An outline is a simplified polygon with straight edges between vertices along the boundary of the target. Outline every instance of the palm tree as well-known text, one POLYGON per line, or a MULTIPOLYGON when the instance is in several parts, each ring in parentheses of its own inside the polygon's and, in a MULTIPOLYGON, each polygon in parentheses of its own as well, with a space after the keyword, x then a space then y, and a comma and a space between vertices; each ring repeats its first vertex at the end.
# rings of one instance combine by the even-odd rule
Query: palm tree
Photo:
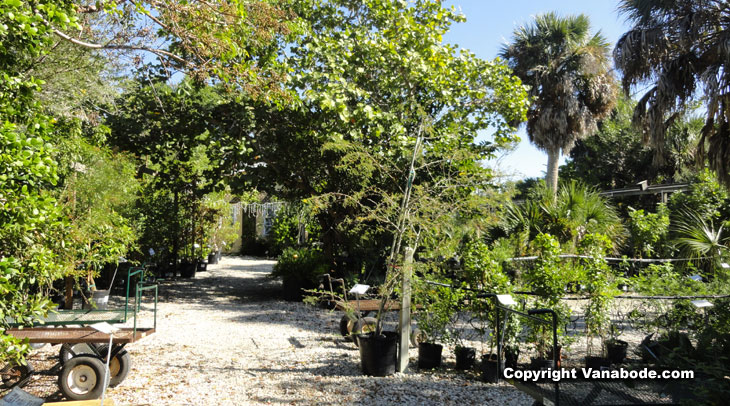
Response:
POLYGON ((625 231, 618 214, 613 206, 593 188, 577 182, 573 181, 562 183, 555 198, 544 186, 536 190, 534 195, 523 202, 519 203, 510 202, 506 205, 501 217, 500 226, 505 235, 516 235, 521 248, 526 247, 539 233, 546 233, 555 236, 562 245, 569 244, 576 248, 585 235, 593 233, 605 234, 619 246, 625 237, 625 231))
MULTIPOLYGON (((726 0, 621 0, 619 10, 634 26, 617 41, 614 53, 615 66, 623 73, 622 84, 624 92, 628 94, 637 86, 649 85, 649 89, 636 105, 633 122, 644 129, 644 139, 661 148, 667 129, 686 108, 693 105, 698 98, 704 100, 706 110, 701 138, 698 148, 700 162, 704 161, 706 146, 710 165, 724 184, 730 187, 730 3, 726 0)), ((658 147, 655 152, 661 153, 658 147)))
POLYGON ((675 245, 681 250, 683 254, 697 260, 708 268, 710 275, 714 276, 715 271, 720 268, 720 264, 723 258, 726 258, 729 250, 728 245, 730 238, 727 234, 722 224, 717 228, 711 219, 707 219, 692 209, 686 209, 680 212, 680 219, 673 228, 677 236, 674 241, 675 245))
POLYGON ((535 16, 533 24, 517 28, 514 32, 512 43, 505 45, 500 53, 515 73, 530 89, 532 103, 528 112, 527 131, 530 141, 549 155, 546 182, 554 196, 557 190, 558 174, 558 163, 561 151, 568 154, 576 140, 584 137, 596 130, 596 121, 610 112, 615 100, 614 79, 610 71, 609 44, 600 33, 591 34, 589 18, 583 15, 560 17, 553 12, 535 16))

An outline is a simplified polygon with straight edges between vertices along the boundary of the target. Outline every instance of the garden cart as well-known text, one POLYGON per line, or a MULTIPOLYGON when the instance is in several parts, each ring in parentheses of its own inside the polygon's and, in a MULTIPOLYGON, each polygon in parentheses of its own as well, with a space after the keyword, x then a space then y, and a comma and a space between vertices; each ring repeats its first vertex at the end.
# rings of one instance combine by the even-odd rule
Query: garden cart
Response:
MULTIPOLYGON (((45 374, 58 375, 59 388, 65 397, 74 400, 86 400, 99 398, 105 386, 113 387, 120 384, 126 377, 131 365, 130 355, 125 349, 126 345, 137 341, 154 333, 156 328, 156 322, 158 295, 158 284, 143 281, 144 268, 133 268, 128 271, 127 292, 124 309, 114 310, 62 310, 31 326, 12 325, 5 333, 33 344, 43 344, 62 345, 57 364, 45 374), (154 290, 153 328, 141 328, 137 326, 137 317, 140 310, 143 291, 154 290), (111 336, 88 326, 102 322, 111 323, 126 323, 131 317, 134 326, 120 329, 111 336), (130 304, 129 297, 130 283, 135 276, 140 276, 135 288, 135 302, 130 304), (108 382, 104 382, 105 368, 103 359, 110 357, 108 382), (111 337, 111 348, 108 347, 111 337)), ((32 366, 28 365, 8 365, 0 371, 5 388, 25 385, 34 372, 32 366)))
MULTIPOLYGON (((375 317, 371 317, 370 315, 378 312, 382 301, 379 299, 362 299, 358 297, 354 303, 348 299, 348 294, 345 287, 345 283, 343 279, 337 279, 333 278, 329 275, 325 275, 329 290, 329 306, 337 310, 345 312, 340 321, 339 327, 339 331, 342 336, 349 339, 358 334, 372 332, 375 328, 377 321, 375 317), (342 291, 342 296, 340 297, 334 293, 334 284, 340 284, 342 291)), ((387 300, 384 305, 383 311, 398 311, 402 308, 400 302, 393 300, 387 300)), ((412 328, 410 340, 412 345, 417 346, 420 334, 418 328, 412 328)))

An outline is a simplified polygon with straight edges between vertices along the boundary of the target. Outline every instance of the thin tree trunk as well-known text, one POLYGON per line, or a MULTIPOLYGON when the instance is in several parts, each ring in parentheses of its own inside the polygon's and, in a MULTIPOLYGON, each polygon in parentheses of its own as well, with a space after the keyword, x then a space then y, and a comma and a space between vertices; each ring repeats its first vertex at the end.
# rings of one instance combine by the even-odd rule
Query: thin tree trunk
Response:
POLYGON ((179 208, 179 197, 178 192, 176 189, 174 193, 173 204, 173 210, 175 218, 174 221, 173 249, 172 255, 173 259, 173 265, 175 269, 177 269, 179 256, 179 243, 181 238, 180 231, 179 208))
POLYGON ((557 192, 558 184, 558 168, 560 153, 560 148, 556 148, 548 151, 548 159, 546 179, 546 184, 548 188, 552 193, 553 197, 555 197, 557 192))

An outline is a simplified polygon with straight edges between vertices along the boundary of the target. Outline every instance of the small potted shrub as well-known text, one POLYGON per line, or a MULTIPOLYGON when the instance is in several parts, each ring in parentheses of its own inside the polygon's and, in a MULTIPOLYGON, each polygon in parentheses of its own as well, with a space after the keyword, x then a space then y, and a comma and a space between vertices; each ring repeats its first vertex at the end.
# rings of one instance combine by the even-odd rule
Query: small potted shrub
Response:
POLYGON ((278 258, 278 262, 274 267, 270 276, 273 278, 278 278, 282 280, 282 295, 285 300, 290 301, 301 301, 304 295, 304 290, 308 289, 312 289, 316 287, 320 279, 327 271, 328 267, 324 257, 320 249, 316 248, 290 248, 285 249, 278 258))
POLYGON ((612 323, 610 327, 610 338, 605 343, 607 356, 612 364, 622 364, 627 355, 628 342, 618 339, 621 331, 617 325, 612 323))
POLYGON ((503 367, 515 369, 517 368, 520 351, 519 344, 519 336, 522 329, 522 325, 519 318, 511 315, 508 315, 505 323, 503 349, 503 356, 504 362, 503 367))
POLYGON ((417 301, 426 310, 418 315, 417 324, 424 340, 418 344, 419 352, 418 365, 419 369, 431 369, 440 367, 443 346, 437 342, 446 339, 447 326, 452 323, 456 308, 455 296, 450 287, 431 285, 424 283, 419 283, 417 289, 415 289, 417 301))
MULTIPOLYGON (((561 264, 559 256, 562 250, 558 241, 553 235, 541 233, 537 235, 532 243, 538 257, 534 267, 529 268, 523 275, 524 282, 530 290, 538 295, 537 300, 531 305, 535 308, 549 308, 557 313, 557 328, 559 344, 557 358, 559 364, 563 345, 567 346, 568 342, 564 327, 571 311, 561 300, 565 292, 565 287, 578 272, 572 267, 561 264)), ((535 346, 536 357, 531 362, 532 368, 537 369, 553 367, 552 340, 552 331, 548 324, 530 321, 530 338, 535 346)))
POLYGON ((587 349, 586 362, 586 367, 596 369, 610 366, 610 361, 605 357, 604 343, 609 333, 610 321, 609 310, 613 297, 616 293, 616 281, 617 277, 614 272, 607 264, 604 257, 605 253, 612 248, 612 243, 606 236, 599 234, 587 234, 580 244, 588 258, 583 260, 586 274, 586 292, 589 300, 585 310, 586 340, 587 349), (600 338, 601 356, 593 355, 594 338, 600 338))
MULTIPOLYGON (((463 290, 458 289, 454 289, 447 293, 451 296, 446 299, 451 303, 451 313, 450 320, 443 333, 442 337, 442 341, 454 348, 455 359, 456 363, 455 368, 458 370, 469 370, 474 366, 476 357, 476 348, 467 346, 463 336, 465 330, 457 325, 459 319, 458 315, 459 305, 464 302, 466 296, 463 290)), ((419 328, 419 335, 427 339, 427 335, 421 333, 419 328)), ((419 342, 424 340, 418 340, 419 342)))
MULTIPOLYGON (((490 247, 479 239, 466 242, 461 253, 463 273, 467 287, 484 292, 499 294, 509 293, 511 289, 510 280, 503 270, 502 265, 503 259, 510 256, 510 252, 503 247, 497 246, 490 247)), ((493 298, 478 299, 474 297, 469 300, 469 311, 475 315, 476 324, 474 328, 483 338, 482 343, 489 334, 489 353, 482 352, 480 367, 483 381, 496 382, 500 373, 495 350, 496 346, 496 326, 495 311, 493 298)))

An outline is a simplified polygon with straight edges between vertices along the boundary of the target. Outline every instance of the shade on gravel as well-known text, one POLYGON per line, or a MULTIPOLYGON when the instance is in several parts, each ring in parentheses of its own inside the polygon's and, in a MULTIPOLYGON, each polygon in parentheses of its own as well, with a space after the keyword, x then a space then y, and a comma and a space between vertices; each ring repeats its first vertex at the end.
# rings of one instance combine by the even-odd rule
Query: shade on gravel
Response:
MULTIPOLYGON (((109 396, 119 405, 321 405, 344 404, 393 405, 434 405, 451 404, 516 405, 531 404, 532 400, 506 384, 486 384, 448 368, 440 371, 423 373, 416 371, 417 349, 410 349, 411 365, 406 373, 384 378, 365 377, 360 372, 358 348, 338 335, 339 313, 281 300, 279 295, 280 283, 267 278, 275 261, 226 256, 218 265, 210 265, 207 272, 197 274, 195 278, 170 280, 161 283, 157 327, 157 333, 127 347, 132 357, 132 368, 128 377, 120 386, 109 390, 109 396)), ((36 395, 53 398, 57 388, 54 377, 36 377, 25 389, 36 395)), ((33 355, 30 362, 50 366, 59 348, 47 346, 33 355)), ((144 304, 145 316, 138 321, 144 326, 151 323, 148 305, 144 304)), ((444 364, 453 367, 453 354, 444 364)))

